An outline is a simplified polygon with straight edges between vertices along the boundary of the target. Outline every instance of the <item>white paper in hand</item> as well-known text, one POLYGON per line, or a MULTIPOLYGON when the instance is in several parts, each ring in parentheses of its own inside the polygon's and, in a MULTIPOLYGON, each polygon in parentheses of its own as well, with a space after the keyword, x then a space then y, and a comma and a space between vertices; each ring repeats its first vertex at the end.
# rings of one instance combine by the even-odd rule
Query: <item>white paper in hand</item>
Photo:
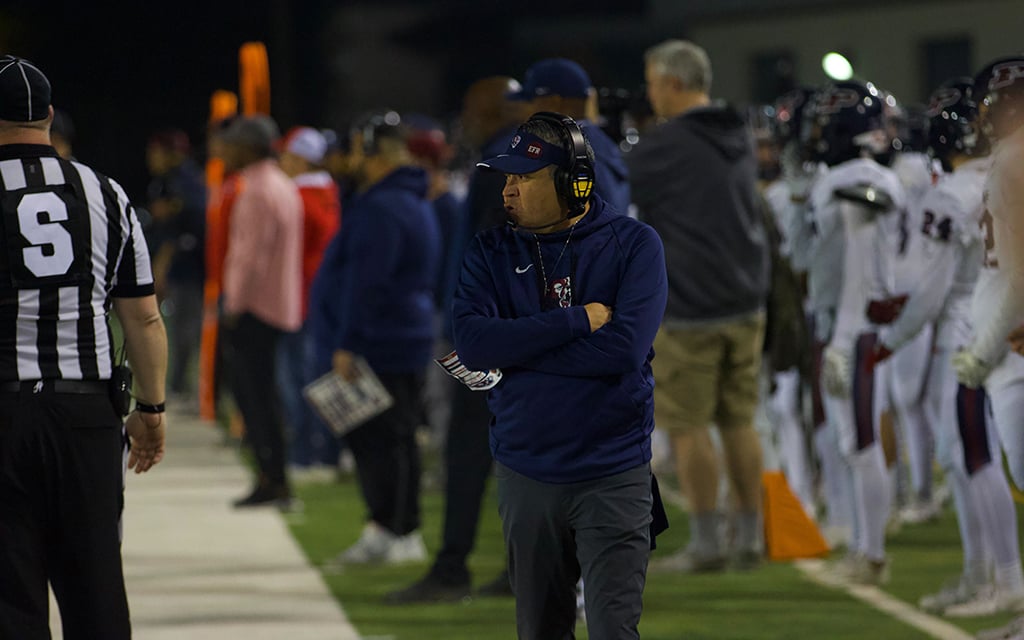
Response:
POLYGON ((363 358, 355 358, 354 363, 356 374, 354 380, 349 381, 332 371, 312 382, 303 389, 303 394, 307 401, 332 430, 337 435, 342 436, 385 411, 393 405, 393 399, 363 358))
POLYGON ((471 371, 462 364, 456 352, 452 352, 434 361, 450 375, 458 380, 474 391, 486 391, 497 385, 502 378, 502 372, 498 369, 493 369, 489 371, 471 371))

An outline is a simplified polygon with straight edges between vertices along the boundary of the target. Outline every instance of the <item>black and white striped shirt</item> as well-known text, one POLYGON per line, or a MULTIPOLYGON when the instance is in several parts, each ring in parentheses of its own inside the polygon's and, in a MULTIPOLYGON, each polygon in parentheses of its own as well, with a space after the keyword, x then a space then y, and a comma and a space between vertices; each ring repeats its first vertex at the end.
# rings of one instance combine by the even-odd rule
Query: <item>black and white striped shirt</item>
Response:
POLYGON ((0 381, 50 379, 104 380, 110 378, 114 356, 107 316, 113 297, 141 297, 154 292, 149 256, 139 221, 123 189, 114 181, 77 162, 60 159, 50 145, 0 145, 0 221, 3 231, 3 243, 0 247, 0 381))

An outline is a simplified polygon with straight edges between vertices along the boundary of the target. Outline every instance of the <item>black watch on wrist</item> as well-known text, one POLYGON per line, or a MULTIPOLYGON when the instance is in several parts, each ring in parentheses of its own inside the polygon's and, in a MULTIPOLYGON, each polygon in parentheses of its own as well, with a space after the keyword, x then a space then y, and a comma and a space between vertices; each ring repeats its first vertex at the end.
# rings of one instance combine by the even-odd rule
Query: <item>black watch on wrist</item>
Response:
POLYGON ((141 413, 156 414, 160 414, 166 412, 165 403, 149 404, 136 401, 135 410, 141 413))

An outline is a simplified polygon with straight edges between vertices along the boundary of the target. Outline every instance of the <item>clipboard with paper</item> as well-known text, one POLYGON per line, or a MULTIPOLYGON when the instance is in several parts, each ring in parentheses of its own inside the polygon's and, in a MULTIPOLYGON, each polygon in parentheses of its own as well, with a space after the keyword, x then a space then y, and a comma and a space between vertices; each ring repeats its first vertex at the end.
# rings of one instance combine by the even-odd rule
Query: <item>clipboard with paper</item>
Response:
POLYGON ((303 392, 305 399, 336 435, 343 436, 390 408, 394 403, 394 399, 380 381, 366 361, 359 356, 353 360, 355 375, 351 381, 331 371, 304 387, 303 392))

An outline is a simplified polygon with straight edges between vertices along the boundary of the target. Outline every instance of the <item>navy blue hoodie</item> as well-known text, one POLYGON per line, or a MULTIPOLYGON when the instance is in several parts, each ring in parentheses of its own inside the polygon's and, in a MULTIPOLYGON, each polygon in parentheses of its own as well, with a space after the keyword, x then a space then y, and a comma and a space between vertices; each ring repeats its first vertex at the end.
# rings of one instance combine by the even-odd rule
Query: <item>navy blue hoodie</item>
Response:
POLYGON ((541 236, 503 226, 479 233, 468 248, 454 302, 455 347, 466 366, 477 371, 501 367, 505 377, 489 394, 489 404, 494 417, 489 434, 494 459, 519 473, 542 482, 571 483, 613 475, 650 461, 653 414, 652 344, 666 306, 667 283, 662 242, 651 227, 614 212, 598 197, 592 198, 590 211, 570 230, 541 236), (614 308, 611 322, 592 333, 583 304, 601 302, 614 308), (542 296, 545 275, 549 290, 542 296))
POLYGON ((435 290, 440 268, 440 232, 436 215, 427 199, 428 177, 421 168, 402 166, 363 193, 355 195, 346 208, 341 229, 328 246, 311 288, 308 322, 313 335, 317 374, 330 370, 332 352, 342 349, 364 356, 374 371, 396 373, 422 372, 432 357, 435 290))

